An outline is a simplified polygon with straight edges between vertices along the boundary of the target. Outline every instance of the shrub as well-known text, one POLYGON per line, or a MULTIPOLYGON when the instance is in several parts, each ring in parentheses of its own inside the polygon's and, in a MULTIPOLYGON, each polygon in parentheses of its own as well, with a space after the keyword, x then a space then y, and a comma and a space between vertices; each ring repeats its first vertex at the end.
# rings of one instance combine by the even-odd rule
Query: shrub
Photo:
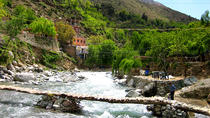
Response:
POLYGON ((71 25, 66 24, 62 22, 58 22, 57 24, 56 22, 56 27, 58 35, 58 39, 60 39, 62 43, 68 43, 68 41, 71 45, 73 43, 74 35, 75 37, 76 33, 71 25))
POLYGON ((29 27, 31 28, 33 33, 37 34, 50 36, 55 37, 56 35, 56 30, 53 22, 45 18, 39 18, 37 19, 31 23, 29 27))
POLYGON ((48 67, 55 69, 56 69, 56 63, 55 65, 56 61, 57 61, 61 59, 61 56, 58 54, 54 52, 49 52, 49 53, 43 50, 43 53, 41 63, 48 67))

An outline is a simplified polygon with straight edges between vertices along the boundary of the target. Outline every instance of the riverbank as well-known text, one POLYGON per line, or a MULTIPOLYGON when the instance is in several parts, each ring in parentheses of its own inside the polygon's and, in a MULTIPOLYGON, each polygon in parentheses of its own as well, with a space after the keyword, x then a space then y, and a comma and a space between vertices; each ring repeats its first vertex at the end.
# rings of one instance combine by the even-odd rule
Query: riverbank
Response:
MULTIPOLYGON (((116 80, 119 83, 128 86, 133 87, 133 89, 128 90, 127 98, 128 97, 135 97, 144 96, 148 97, 153 96, 160 96, 168 98, 170 90, 169 91, 170 85, 170 83, 174 84, 176 87, 178 91, 175 93, 179 93, 179 97, 175 96, 175 100, 189 104, 192 102, 196 102, 191 104, 193 105, 198 105, 201 107, 203 106, 209 108, 209 104, 206 102, 208 101, 209 89, 208 79, 203 80, 199 80, 195 77, 190 77, 184 78, 180 77, 167 80, 163 79, 156 79, 152 78, 149 76, 135 76, 127 78, 124 79, 116 80), (194 100, 193 96, 199 97, 199 99, 194 100), (188 96, 188 98, 184 98, 181 96, 188 96), (201 100, 201 96, 203 96, 202 98, 201 100), (199 94, 201 95, 196 95, 199 94)), ((188 112, 183 110, 177 109, 172 106, 168 105, 167 106, 163 105, 150 105, 152 106, 148 106, 148 110, 152 111, 152 113, 156 116, 165 118, 169 118, 173 117, 180 118, 190 117, 188 112)), ((199 117, 204 118, 207 116, 204 116, 196 114, 195 117, 199 117)))

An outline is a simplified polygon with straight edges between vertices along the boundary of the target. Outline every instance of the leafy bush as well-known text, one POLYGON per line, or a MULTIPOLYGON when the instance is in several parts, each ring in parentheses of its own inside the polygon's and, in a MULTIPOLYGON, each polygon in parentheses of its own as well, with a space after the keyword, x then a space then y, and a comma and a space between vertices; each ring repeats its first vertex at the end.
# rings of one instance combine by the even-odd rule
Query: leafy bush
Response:
POLYGON ((68 41, 71 45, 73 43, 74 35, 75 37, 76 33, 71 25, 65 24, 62 22, 58 22, 57 24, 56 22, 56 27, 58 35, 58 39, 60 39, 62 43, 68 43, 68 41))
POLYGON ((120 63, 119 68, 120 66, 119 70, 120 68, 120 71, 124 72, 124 74, 130 74, 132 68, 137 68, 142 66, 141 60, 132 58, 130 59, 124 58, 126 59, 123 59, 120 63))
POLYGON ((53 22, 45 18, 39 18, 37 19, 31 23, 29 27, 31 28, 33 33, 37 34, 50 36, 55 37, 56 35, 56 30, 53 22))
POLYGON ((55 65, 56 61, 57 61, 61 59, 61 56, 58 54, 54 52, 47 52, 43 50, 42 58, 41 63, 48 67, 55 69, 56 69, 56 63, 55 65))
POLYGON ((26 8, 22 5, 17 5, 19 6, 16 6, 13 12, 13 14, 15 17, 24 21, 24 24, 30 24, 31 23, 37 18, 34 11, 32 9, 28 8, 26 8))

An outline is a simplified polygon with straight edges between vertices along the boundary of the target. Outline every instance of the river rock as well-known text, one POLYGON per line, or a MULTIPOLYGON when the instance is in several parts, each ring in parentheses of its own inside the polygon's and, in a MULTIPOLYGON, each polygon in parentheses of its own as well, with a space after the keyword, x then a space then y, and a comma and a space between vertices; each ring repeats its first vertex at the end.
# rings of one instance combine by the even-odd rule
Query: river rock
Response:
POLYGON ((116 79, 115 82, 117 82, 117 83, 122 85, 126 85, 126 79, 116 79))
POLYGON ((131 79, 127 82, 127 86, 132 87, 133 87, 134 83, 134 81, 135 80, 131 79))
POLYGON ((12 60, 13 58, 14 60, 14 55, 12 51, 9 51, 8 54, 12 60))
POLYGON ((197 78, 193 76, 191 77, 185 78, 184 81, 185 86, 190 86, 196 83, 197 82, 197 78))
POLYGON ((21 67, 17 66, 15 66, 16 72, 22 72, 23 70, 21 67))
POLYGON ((15 69, 13 65, 12 64, 8 64, 7 67, 8 70, 15 71, 15 69))
POLYGON ((15 81, 25 82, 29 82, 31 80, 35 80, 35 77, 33 73, 17 73, 14 78, 15 81))
POLYGON ((27 69, 29 70, 27 71, 34 71, 34 67, 33 66, 29 66, 27 69))
POLYGON ((79 80, 82 80, 86 78, 83 76, 78 76, 79 80))
POLYGON ((12 76, 14 76, 14 72, 13 72, 10 70, 8 70, 7 73, 12 76))
POLYGON ((37 105, 41 107, 42 108, 48 109, 52 109, 59 110, 65 112, 80 112, 82 107, 79 105, 79 101, 74 99, 68 98, 66 96, 66 98, 55 96, 43 96, 41 100, 39 101, 38 101, 37 105))
POLYGON ((149 105, 151 106, 147 106, 148 111, 152 111, 153 115, 163 118, 186 118, 188 117, 186 112, 179 109, 174 108, 172 105, 168 105, 164 106, 165 105, 161 106, 163 105, 149 105))
POLYGON ((52 76, 53 75, 52 72, 48 71, 44 71, 43 74, 48 77, 52 76))
POLYGON ((17 66, 21 67, 25 67, 23 63, 19 62, 18 61, 17 66))
POLYGON ((146 97, 150 97, 156 95, 155 85, 156 84, 152 82, 152 83, 147 84, 149 85, 144 86, 143 91, 143 95, 146 97))
POLYGON ((15 60, 11 63, 15 66, 18 66, 17 60, 16 62, 15 60))

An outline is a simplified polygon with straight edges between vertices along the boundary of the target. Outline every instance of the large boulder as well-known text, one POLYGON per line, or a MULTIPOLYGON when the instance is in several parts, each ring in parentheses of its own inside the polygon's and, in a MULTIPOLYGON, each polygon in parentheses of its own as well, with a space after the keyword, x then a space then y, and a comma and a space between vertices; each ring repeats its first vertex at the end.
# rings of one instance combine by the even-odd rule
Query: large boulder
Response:
POLYGON ((210 105, 210 93, 207 98, 207 101, 210 105))
POLYGON ((28 82, 32 80, 35 80, 35 77, 33 73, 17 73, 14 78, 15 81, 26 82, 28 82))
POLYGON ((191 77, 185 78, 184 81, 185 86, 190 86, 196 83, 197 82, 197 78, 193 76, 191 77))
POLYGON ((132 87, 133 87, 134 83, 134 81, 135 80, 131 79, 127 82, 127 86, 132 87))
POLYGON ((149 97, 157 95, 156 94, 156 90, 155 83, 151 82, 153 83, 149 83, 148 85, 144 86, 143 90, 143 94, 145 97, 149 97))

